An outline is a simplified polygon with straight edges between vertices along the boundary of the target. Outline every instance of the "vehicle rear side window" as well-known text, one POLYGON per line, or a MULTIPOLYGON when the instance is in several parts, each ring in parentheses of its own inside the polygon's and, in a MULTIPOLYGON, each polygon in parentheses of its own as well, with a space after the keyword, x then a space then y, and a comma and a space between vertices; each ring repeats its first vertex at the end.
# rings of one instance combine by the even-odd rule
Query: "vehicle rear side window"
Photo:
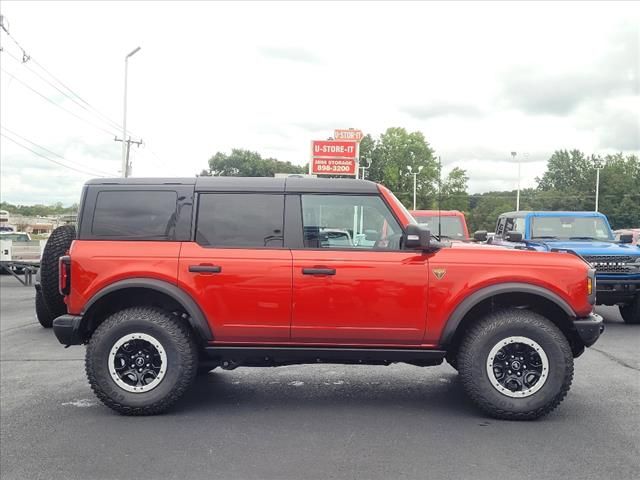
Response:
POLYGON ((176 216, 177 194, 173 191, 157 191, 141 190, 139 191, 100 191, 97 197, 91 230, 92 235, 100 237, 114 237, 138 240, 165 240, 173 238, 175 228, 176 216))
POLYGON ((196 239, 197 243, 204 246, 221 247, 277 248, 283 247, 284 195, 268 194, 213 193, 211 194, 201 194, 199 201, 196 239))

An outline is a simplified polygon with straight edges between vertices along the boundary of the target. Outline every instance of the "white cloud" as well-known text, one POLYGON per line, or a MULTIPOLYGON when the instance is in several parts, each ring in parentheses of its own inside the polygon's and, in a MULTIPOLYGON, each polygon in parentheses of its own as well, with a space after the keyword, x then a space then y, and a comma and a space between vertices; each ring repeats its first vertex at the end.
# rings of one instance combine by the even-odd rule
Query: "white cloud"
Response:
MULTIPOLYGON (((620 150, 637 151, 638 139, 632 140, 639 96, 637 51, 640 20, 638 3, 556 3, 552 4, 373 2, 334 3, 106 2, 2 2, 2 12, 9 21, 10 31, 33 57, 111 119, 121 123, 123 56, 139 44, 143 49, 130 59, 128 126, 148 144, 132 150, 135 176, 191 176, 205 167, 209 156, 238 146, 298 164, 307 163, 310 139, 330 136, 333 128, 356 127, 375 135, 394 125, 422 131, 448 168, 459 166, 468 170, 471 192, 516 187, 517 165, 509 162, 512 149, 531 158, 522 168, 524 186, 534 186, 534 177, 544 172, 544 161, 557 148, 579 148, 590 154, 620 150)), ((82 122, 50 104, 2 74, 0 122, 6 127, 86 168, 116 173, 120 168, 120 144, 112 141, 113 129, 52 89, 22 65, 0 53, 3 68, 67 108, 102 125, 109 133, 82 122)), ((14 202, 77 201, 84 176, 47 163, 1 138, 2 199, 14 202), (20 170, 26 160, 32 168, 20 170)), ((20 54, 3 33, 3 46, 14 55, 20 54)))

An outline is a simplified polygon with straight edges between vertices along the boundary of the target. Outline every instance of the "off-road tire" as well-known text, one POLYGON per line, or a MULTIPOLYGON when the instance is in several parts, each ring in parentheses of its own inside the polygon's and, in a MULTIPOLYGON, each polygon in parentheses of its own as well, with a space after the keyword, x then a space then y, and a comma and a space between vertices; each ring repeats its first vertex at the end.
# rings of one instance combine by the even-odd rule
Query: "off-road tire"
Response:
POLYGON ((59 268, 58 259, 68 251, 76 235, 76 230, 74 225, 65 225, 57 228, 52 232, 46 244, 42 255, 40 271, 40 281, 42 294, 47 307, 54 319, 55 318, 68 312, 63 297, 59 291, 59 268))
POLYGON ((467 332, 461 344, 458 355, 458 365, 463 388, 477 406, 487 414, 495 418, 510 420, 532 420, 547 414, 556 408, 569 391, 573 378, 573 354, 566 338, 556 325, 541 315, 527 310, 517 309, 503 309, 489 314, 467 332), (545 382, 539 390, 524 398, 514 398, 501 393, 491 384, 487 370, 487 361, 491 349, 501 341, 512 336, 520 336, 528 338, 540 345, 548 358, 549 372, 545 382))
POLYGON ((116 312, 99 325, 91 337, 86 351, 85 368, 90 385, 97 397, 107 406, 123 415, 152 415, 164 412, 176 403, 194 381, 198 366, 198 352, 193 333, 188 325, 171 313, 155 307, 133 307, 116 312), (141 393, 128 392, 116 384, 109 371, 109 352, 119 339, 131 333, 142 333, 153 336, 161 343, 167 357, 166 374, 154 389, 141 393))
POLYGON ((640 324, 640 296, 636 296, 635 300, 631 303, 620 307, 619 306, 620 314, 626 324, 640 324))
POLYGON ((40 324, 45 328, 51 328, 53 321, 55 317, 52 315, 45 302, 41 291, 36 289, 35 298, 35 308, 36 316, 40 324))

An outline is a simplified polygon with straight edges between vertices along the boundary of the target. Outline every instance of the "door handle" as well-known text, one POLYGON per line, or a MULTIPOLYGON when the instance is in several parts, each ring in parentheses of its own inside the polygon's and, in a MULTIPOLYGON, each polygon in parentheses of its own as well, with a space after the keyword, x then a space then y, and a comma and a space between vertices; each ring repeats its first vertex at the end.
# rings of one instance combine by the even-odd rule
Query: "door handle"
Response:
POLYGON ((336 274, 336 270, 332 268, 303 268, 301 272, 305 275, 334 275, 336 274))
POLYGON ((221 266, 211 265, 190 265, 189 268, 189 272, 196 273, 220 273, 222 269, 222 267, 221 266))

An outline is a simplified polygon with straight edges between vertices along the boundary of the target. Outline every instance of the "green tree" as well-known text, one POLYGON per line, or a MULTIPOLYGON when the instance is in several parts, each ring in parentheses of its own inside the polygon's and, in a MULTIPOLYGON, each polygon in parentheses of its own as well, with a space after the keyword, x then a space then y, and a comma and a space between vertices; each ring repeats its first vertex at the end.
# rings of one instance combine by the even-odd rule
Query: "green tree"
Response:
POLYGON ((442 182, 441 204, 440 208, 444 210, 458 210, 464 212, 469 211, 469 197, 467 190, 468 177, 466 171, 456 166, 442 182))
POLYGON ((393 127, 387 129, 373 145, 368 139, 364 146, 361 144, 361 158, 371 158, 372 162, 371 167, 367 173, 367 179, 381 183, 394 192, 399 199, 407 206, 411 206, 413 201, 413 176, 409 174, 407 167, 411 166, 414 173, 421 165, 423 169, 417 177, 417 208, 431 208, 436 200, 438 173, 438 165, 434 157, 434 152, 421 132, 408 132, 403 128, 393 127), (367 157, 362 156, 365 150, 367 157))
POLYGON ((209 167, 208 172, 204 169, 200 175, 229 176, 266 177, 272 177, 277 173, 295 173, 299 174, 308 172, 306 167, 294 165, 289 162, 285 162, 272 158, 263 159, 259 153, 241 149, 232 149, 230 154, 218 152, 208 160, 209 167))

